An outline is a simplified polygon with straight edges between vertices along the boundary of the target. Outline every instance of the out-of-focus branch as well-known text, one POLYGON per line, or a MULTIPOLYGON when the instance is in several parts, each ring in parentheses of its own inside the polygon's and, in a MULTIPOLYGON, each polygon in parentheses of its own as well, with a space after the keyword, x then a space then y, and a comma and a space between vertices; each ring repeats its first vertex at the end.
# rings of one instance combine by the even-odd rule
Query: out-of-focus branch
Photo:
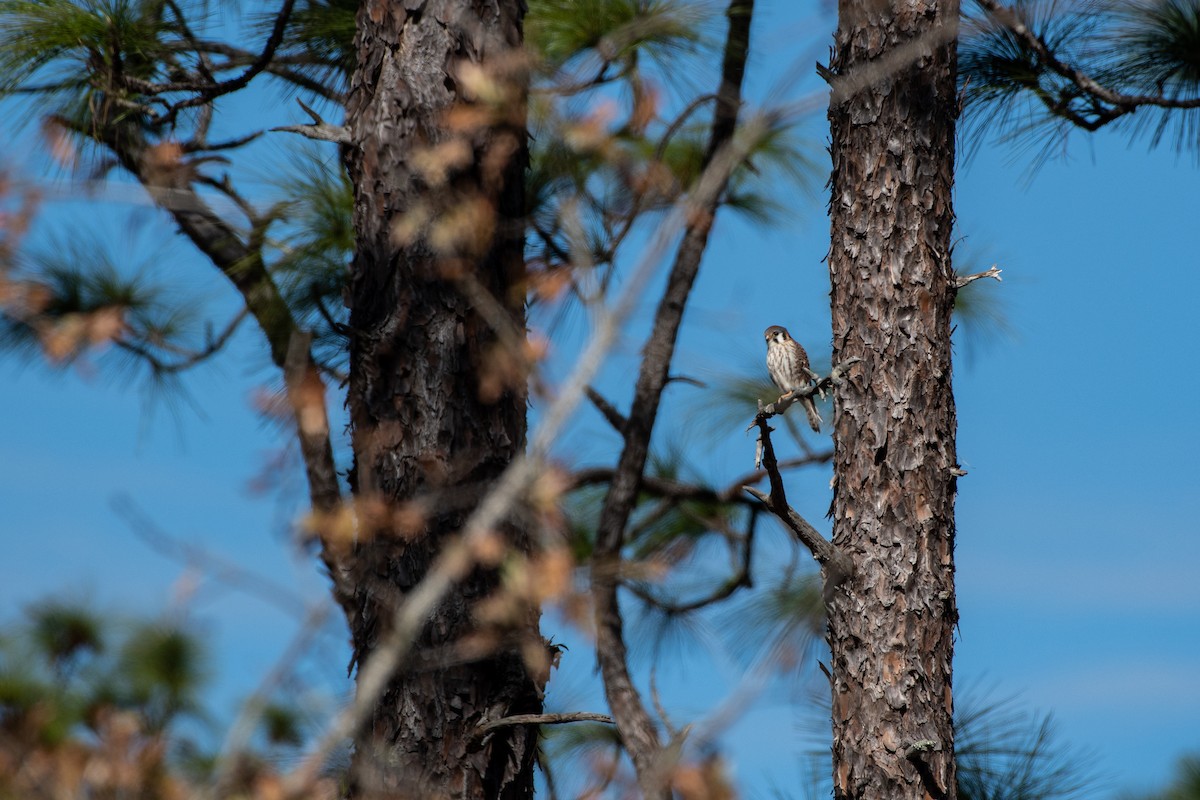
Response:
POLYGON ((593 405, 605 418, 618 434, 623 434, 627 421, 625 417, 611 403, 592 387, 588 386, 585 391, 589 400, 593 405))
POLYGON ((617 566, 649 451, 649 442, 669 370, 682 317, 708 238, 712 222, 732 171, 742 157, 733 146, 749 43, 753 0, 732 0, 728 8, 729 23, 722 68, 722 78, 701 180, 693 190, 690 218, 655 316, 624 431, 625 444, 600 515, 591 574, 597 642, 596 651, 608 702, 626 750, 634 765, 643 795, 649 800, 669 796, 666 779, 670 766, 661 762, 663 751, 657 729, 629 673, 622 619, 618 604, 617 566))
POLYGON ((677 602, 663 598, 628 581, 624 585, 644 601, 668 615, 673 616, 688 614, 727 599, 740 589, 752 587, 752 570, 753 543, 757 526, 758 511, 762 507, 756 504, 751 510, 746 532, 741 537, 741 558, 737 570, 706 595, 686 602, 677 602))
MULTIPOLYGON (((283 371, 289 404, 296 413, 296 432, 305 462, 311 503, 318 517, 336 510, 341 501, 324 400, 324 384, 308 343, 309 337, 302 332, 264 262, 261 248, 248 241, 226 220, 213 211, 193 187, 194 167, 164 144, 150 146, 141 131, 128 120, 96 120, 86 125, 58 115, 51 120, 68 130, 98 139, 139 182, 158 206, 170 213, 182 232, 205 254, 236 288, 268 342, 272 362, 283 371)), ((342 564, 329 547, 323 547, 321 554, 332 578, 334 596, 347 614, 353 613, 353 592, 342 564)))
POLYGON ((234 78, 202 88, 194 97, 188 98, 172 105, 172 115, 184 109, 208 104, 217 97, 242 89, 256 76, 265 70, 270 64, 283 39, 287 24, 296 0, 283 0, 282 6, 276 17, 272 30, 263 50, 252 64, 243 72, 234 78))
POLYGON ((688 207, 681 204, 662 224, 612 307, 598 311, 594 332, 574 368, 545 413, 525 453, 510 464, 469 517, 459 537, 446 543, 424 578, 396 609, 390 631, 359 668, 355 698, 332 722, 307 758, 285 781, 285 790, 291 795, 310 785, 328 755, 365 720, 396 670, 406 661, 416 635, 432 610, 477 563, 477 551, 486 550, 490 536, 537 477, 543 474, 551 448, 617 339, 619 330, 631 313, 667 247, 690 216, 688 207))
POLYGON ((498 728, 515 725, 533 725, 562 724, 585 721, 599 722, 611 724, 614 720, 609 716, 604 714, 589 712, 573 712, 569 713, 527 714, 506 717, 491 721, 479 727, 476 734, 481 735, 498 728))
POLYGON ((293 636, 292 640, 251 696, 242 705, 220 751, 214 771, 213 785, 215 797, 227 797, 231 795, 232 784, 240 759, 248 745, 272 695, 296 669, 296 664, 311 647, 329 612, 328 606, 322 605, 311 609, 293 636))
POLYGON ((156 373, 170 374, 182 371, 200 364, 220 351, 230 339, 249 313, 249 308, 243 307, 217 336, 211 337, 205 347, 197 351, 183 354, 179 360, 170 362, 164 361, 152 352, 148 346, 122 338, 115 339, 114 344, 146 360, 156 373))
POLYGON ((130 496, 122 493, 115 496, 110 502, 113 511, 125 521, 133 533, 147 545, 164 556, 196 568, 212 579, 244 594, 255 597, 298 619, 303 619, 309 611, 306 602, 290 588, 275 582, 269 577, 247 570, 236 562, 222 557, 208 550, 176 538, 163 531, 141 511, 130 496))

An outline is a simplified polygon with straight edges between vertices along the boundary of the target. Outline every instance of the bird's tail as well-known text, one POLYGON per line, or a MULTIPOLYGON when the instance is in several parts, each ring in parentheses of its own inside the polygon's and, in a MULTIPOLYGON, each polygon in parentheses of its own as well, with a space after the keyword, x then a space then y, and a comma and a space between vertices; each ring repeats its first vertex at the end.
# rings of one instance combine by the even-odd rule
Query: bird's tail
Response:
POLYGON ((810 426, 814 432, 820 432, 821 426, 823 421, 816 406, 814 401, 811 397, 803 398, 803 404, 808 420, 810 426))

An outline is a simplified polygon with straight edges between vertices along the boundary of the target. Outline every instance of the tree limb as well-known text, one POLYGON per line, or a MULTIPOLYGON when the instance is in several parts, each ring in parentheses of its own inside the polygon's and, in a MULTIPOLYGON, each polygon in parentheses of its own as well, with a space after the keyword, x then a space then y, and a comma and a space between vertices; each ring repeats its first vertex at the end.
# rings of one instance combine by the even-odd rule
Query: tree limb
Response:
MULTIPOLYGON (((732 163, 695 187, 694 208, 655 316, 653 329, 645 351, 624 433, 625 444, 601 512, 591 573, 597 643, 596 650, 608 703, 647 800, 664 797, 670 793, 662 782, 661 747, 658 732, 630 676, 618 598, 618 582, 615 570, 647 460, 651 434, 669 372, 670 363, 683 314, 707 242, 712 220, 733 168, 732 163)), ((704 165, 706 174, 718 163, 717 155, 730 150, 741 100, 741 89, 748 53, 753 0, 731 0, 728 10, 729 23, 722 68, 722 79, 704 165)))
POLYGON ((790 406, 804 397, 809 397, 841 383, 846 372, 863 359, 854 356, 835 365, 827 376, 820 378, 807 387, 789 392, 774 403, 764 406, 760 404, 760 409, 747 429, 758 427, 759 433, 755 467, 760 466, 770 480, 770 494, 765 493, 748 485, 743 487, 794 532, 798 540, 807 548, 822 567, 826 600, 833 588, 850 575, 853 565, 849 557, 825 538, 787 503, 786 494, 770 435, 773 430, 767 422, 771 417, 784 413, 790 406))
POLYGON ((202 88, 196 96, 181 101, 172 105, 172 113, 176 113, 180 110, 206 104, 219 96, 233 92, 245 87, 253 78, 267 68, 283 39, 287 24, 296 0, 283 0, 282 6, 276 17, 272 31, 262 51, 251 65, 242 73, 234 78, 202 88))
POLYGON ((762 465, 769 478, 771 490, 769 494, 747 485, 744 490, 756 498, 794 533, 799 541, 810 551, 822 568, 826 597, 834 587, 851 574, 853 565, 849 557, 823 536, 788 504, 785 491, 770 436, 772 430, 767 421, 771 415, 763 411, 756 416, 754 424, 758 426, 762 453, 762 465))

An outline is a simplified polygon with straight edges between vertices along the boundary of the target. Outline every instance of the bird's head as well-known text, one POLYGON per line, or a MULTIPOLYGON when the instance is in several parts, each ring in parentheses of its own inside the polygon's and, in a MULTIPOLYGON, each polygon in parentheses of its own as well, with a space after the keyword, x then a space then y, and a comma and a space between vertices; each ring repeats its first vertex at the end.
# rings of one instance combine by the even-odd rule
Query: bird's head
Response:
POLYGON ((789 340, 790 336, 784 327, 775 325, 767 328, 764 334, 764 338, 768 345, 775 343, 781 343, 789 340))

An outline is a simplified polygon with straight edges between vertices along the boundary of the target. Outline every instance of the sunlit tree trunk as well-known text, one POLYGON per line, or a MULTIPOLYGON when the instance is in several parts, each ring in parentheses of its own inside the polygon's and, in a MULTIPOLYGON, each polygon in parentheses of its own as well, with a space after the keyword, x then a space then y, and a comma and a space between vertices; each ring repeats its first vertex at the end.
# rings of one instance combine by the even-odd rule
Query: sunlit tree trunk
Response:
POLYGON ((829 628, 832 657, 835 797, 869 800, 956 797, 951 690, 953 631, 957 616, 954 586, 955 409, 951 385, 950 317, 956 290, 950 260, 955 142, 957 0, 839 0, 839 22, 831 67, 832 239, 830 255, 834 362, 862 358, 836 393, 834 543, 852 558, 856 570, 830 595, 829 628))
MULTIPOLYGON (((360 507, 354 567, 359 616, 351 626, 355 658, 361 665, 385 635, 393 609, 420 582, 445 543, 459 531, 483 494, 524 446, 526 430, 525 372, 510 338, 524 336, 523 252, 524 80, 520 62, 523 2, 448 0, 408 3, 365 0, 357 11, 357 65, 349 92, 347 164, 355 190, 356 251, 349 284, 351 358, 348 394, 355 465, 351 480, 360 507), (493 299, 486 308, 475 302, 484 295, 493 299)), ((428 798, 521 798, 531 796, 536 727, 512 725, 479 736, 478 725, 507 715, 540 712, 543 678, 520 654, 538 638, 536 610, 522 610, 500 627, 481 631, 474 611, 499 585, 497 570, 476 568, 434 612, 418 642, 357 737, 352 790, 360 796, 428 798), (495 640, 479 651, 482 633, 495 640)), ((524 536, 509 530, 514 547, 528 550, 524 536)))

